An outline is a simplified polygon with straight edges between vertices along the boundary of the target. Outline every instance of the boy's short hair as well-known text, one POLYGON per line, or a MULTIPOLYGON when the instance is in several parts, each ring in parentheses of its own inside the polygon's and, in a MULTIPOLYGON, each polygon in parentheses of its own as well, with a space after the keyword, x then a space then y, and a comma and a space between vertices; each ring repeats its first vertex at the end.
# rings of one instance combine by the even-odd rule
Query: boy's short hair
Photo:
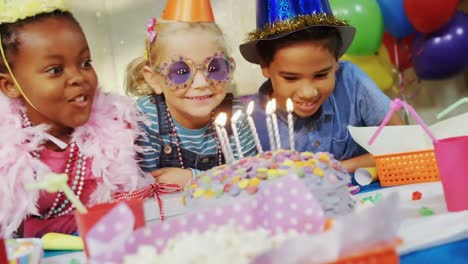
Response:
POLYGON ((261 61, 261 66, 269 66, 274 59, 276 52, 280 49, 296 43, 312 41, 317 43, 325 48, 338 60, 340 51, 342 47, 343 43, 340 33, 335 27, 318 26, 301 30, 276 39, 266 40, 260 41, 256 46, 257 51, 261 61))

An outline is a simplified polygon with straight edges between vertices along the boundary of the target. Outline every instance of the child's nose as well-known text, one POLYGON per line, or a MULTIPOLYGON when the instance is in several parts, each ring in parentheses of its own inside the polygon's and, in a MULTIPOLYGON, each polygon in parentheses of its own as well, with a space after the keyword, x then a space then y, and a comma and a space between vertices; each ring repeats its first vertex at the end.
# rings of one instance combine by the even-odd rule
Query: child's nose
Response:
POLYGON ((203 88, 208 86, 208 82, 207 79, 201 70, 197 70, 195 73, 194 80, 192 86, 192 88, 203 88))
POLYGON ((317 96, 318 94, 318 90, 316 86, 312 84, 306 84, 301 87, 298 92, 299 96, 303 98, 313 98, 317 96))
POLYGON ((84 76, 82 72, 78 69, 73 69, 71 70, 70 71, 68 82, 68 84, 72 86, 75 85, 80 85, 82 84, 84 80, 84 76))

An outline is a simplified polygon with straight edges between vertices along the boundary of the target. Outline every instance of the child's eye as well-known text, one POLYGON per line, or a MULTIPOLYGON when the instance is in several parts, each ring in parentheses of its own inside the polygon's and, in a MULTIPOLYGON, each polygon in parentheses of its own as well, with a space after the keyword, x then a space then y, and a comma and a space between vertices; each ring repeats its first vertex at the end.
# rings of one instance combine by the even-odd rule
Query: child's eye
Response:
POLYGON ((87 59, 83 61, 81 65, 82 68, 90 68, 92 67, 92 63, 91 59, 87 59))
POLYGON ((290 81, 296 81, 298 78, 297 77, 287 76, 282 76, 285 80, 290 81))
POLYGON ((59 66, 56 66, 49 68, 46 72, 52 75, 57 75, 63 72, 63 68, 59 66))
POLYGON ((320 79, 327 77, 328 73, 329 72, 325 73, 317 74, 316 73, 315 78, 320 79))

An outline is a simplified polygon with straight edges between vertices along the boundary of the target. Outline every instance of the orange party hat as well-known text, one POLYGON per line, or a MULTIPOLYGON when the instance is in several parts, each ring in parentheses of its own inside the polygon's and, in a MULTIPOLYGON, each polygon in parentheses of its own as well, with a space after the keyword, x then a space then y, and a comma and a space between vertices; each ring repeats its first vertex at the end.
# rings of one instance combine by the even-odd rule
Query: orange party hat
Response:
POLYGON ((161 18, 165 20, 185 22, 210 22, 214 23, 215 21, 211 5, 210 0, 167 0, 166 6, 164 10, 161 18))

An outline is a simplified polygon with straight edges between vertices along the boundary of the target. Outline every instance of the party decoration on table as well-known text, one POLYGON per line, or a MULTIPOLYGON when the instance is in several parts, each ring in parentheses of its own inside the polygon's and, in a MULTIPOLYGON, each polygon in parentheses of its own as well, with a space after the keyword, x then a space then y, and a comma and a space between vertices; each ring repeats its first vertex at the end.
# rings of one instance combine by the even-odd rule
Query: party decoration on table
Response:
POLYGON ((439 180, 439 170, 447 208, 450 212, 468 210, 468 180, 465 176, 465 172, 468 171, 468 127, 468 113, 451 118, 435 124, 428 128, 410 105, 396 98, 390 105, 390 111, 379 127, 357 128, 348 127, 353 138, 362 146, 374 155, 381 185, 386 186, 439 180), (402 107, 406 108, 421 127, 407 126, 385 127, 387 134, 380 139, 378 148, 368 148, 380 133, 392 115, 402 107), (417 147, 425 151, 411 152, 405 152, 397 151, 402 145, 409 149, 417 147), (399 135, 405 134, 404 139, 399 135), (377 155, 390 153, 390 155, 377 155), (392 144, 397 146, 392 148, 392 144))
POLYGON ((326 232, 314 235, 300 236, 289 240, 280 247, 272 250, 256 258, 253 262, 254 264, 273 263, 332 263, 336 264, 349 263, 399 263, 399 257, 395 250, 399 241, 397 234, 399 226, 399 219, 398 196, 395 192, 384 198, 379 203, 366 207, 361 210, 345 216, 336 220, 334 226, 326 232), (353 233, 358 235, 350 235, 348 230, 353 230, 353 233))
POLYGON ((378 177, 376 167, 368 167, 364 168, 359 168, 355 171, 354 176, 355 181, 359 184, 359 185, 364 186, 368 185, 378 180, 378 177))
POLYGON ((436 0, 404 0, 403 3, 404 7, 404 11, 410 22, 415 28, 418 31, 424 33, 431 33, 436 31, 448 23, 453 16, 457 9, 458 4, 460 0, 442 0, 444 1, 436 0))
POLYGON ((70 260, 69 264, 81 264, 81 263, 78 259, 74 258, 70 260))
POLYGON ((448 114, 453 111, 457 108, 463 104, 468 103, 468 97, 464 97, 466 98, 462 98, 445 109, 438 114, 437 115, 437 119, 440 119, 444 117, 448 114))
POLYGON ((373 204, 374 204, 382 200, 383 196, 381 193, 377 193, 371 196, 368 196, 361 199, 361 203, 364 203, 369 202, 373 204))
POLYGON ((417 76, 422 79, 435 80, 449 78, 463 71, 468 65, 468 52, 466 52, 466 43, 468 43, 468 14, 458 11, 446 25, 439 30, 428 35, 416 34, 414 41, 413 56, 413 63, 417 76))
POLYGON ((31 264, 37 264, 41 263, 41 260, 43 256, 43 252, 41 240, 37 238, 24 238, 22 239, 10 239, 6 240, 6 248, 8 259, 7 263, 12 264, 16 264, 16 263, 20 264, 24 263, 31 264))
POLYGON ((377 0, 383 17, 385 30, 391 34, 398 39, 403 38, 416 31, 410 22, 407 17, 404 10, 403 5, 404 0, 377 0))
POLYGON ((413 201, 422 199, 422 193, 418 191, 416 191, 412 193, 412 199, 413 201))
POLYGON ((43 236, 42 236, 41 240, 43 244, 43 249, 46 250, 83 250, 84 246, 82 238, 78 236, 58 233, 48 233, 43 236))
POLYGON ((60 192, 59 191, 63 192, 72 205, 76 208, 78 212, 83 213, 87 212, 86 208, 75 194, 73 190, 69 187, 68 182, 68 175, 64 173, 60 174, 51 173, 46 176, 44 181, 39 183, 29 184, 26 185, 26 189, 31 190, 42 189, 50 193, 60 192))
POLYGON ((338 18, 348 21, 350 25, 356 27, 356 34, 352 43, 347 52, 348 54, 355 55, 370 55, 377 51, 381 44, 383 35, 384 25, 382 14, 377 1, 344 0, 330 0, 329 2, 335 16, 338 18))
POLYGON ((77 212, 76 217, 79 234, 83 240, 85 248, 85 252, 88 257, 92 257, 103 253, 112 251, 115 248, 119 247, 133 231, 142 227, 145 225, 145 221, 143 209, 143 204, 141 199, 132 199, 128 200, 119 201, 108 203, 98 204, 92 207, 88 208, 88 212, 83 214, 77 212), (113 224, 109 224, 110 220, 113 224))
POLYGON ((422 216, 431 216, 435 214, 433 210, 432 210, 427 207, 424 207, 424 206, 419 210, 419 214, 422 216))
POLYGON ((358 185, 354 185, 351 183, 349 183, 348 186, 348 190, 352 196, 353 195, 354 195, 360 192, 360 187, 358 185))

